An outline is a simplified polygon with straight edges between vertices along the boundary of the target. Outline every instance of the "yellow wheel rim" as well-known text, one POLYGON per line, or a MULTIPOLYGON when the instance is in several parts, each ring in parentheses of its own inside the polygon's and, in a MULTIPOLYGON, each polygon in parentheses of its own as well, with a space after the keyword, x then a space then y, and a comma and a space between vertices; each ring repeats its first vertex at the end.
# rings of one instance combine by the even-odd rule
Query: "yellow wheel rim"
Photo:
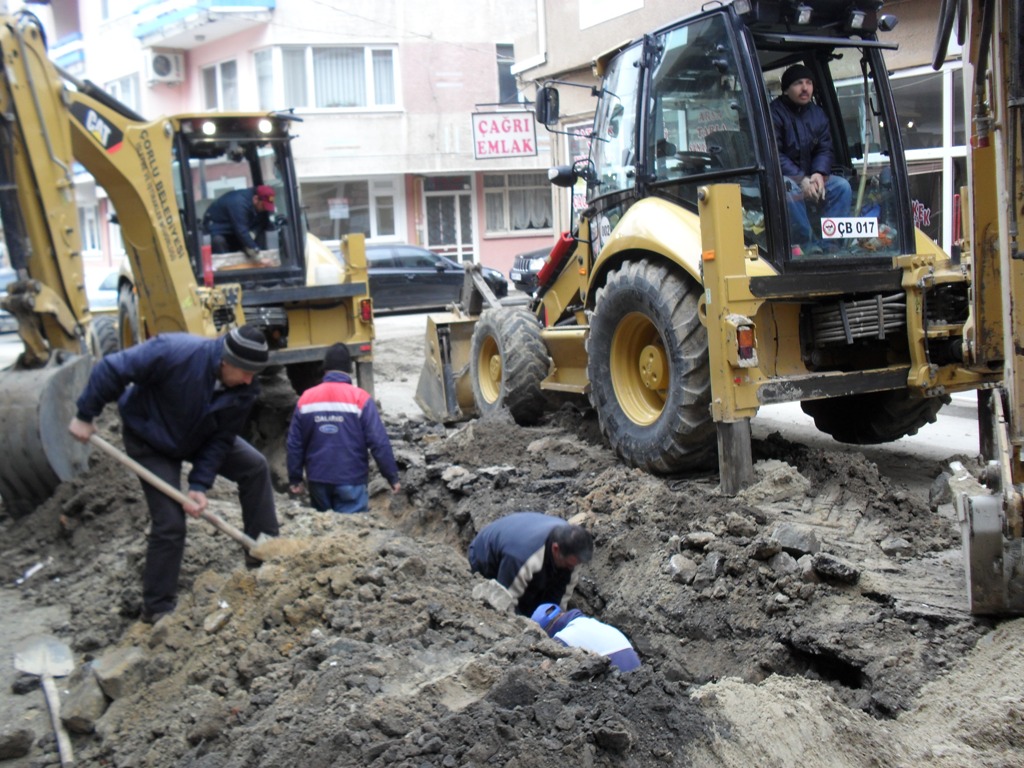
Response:
POLYGON ((488 336, 480 346, 478 360, 478 382, 480 393, 488 403, 494 403, 498 401, 501 392, 502 374, 502 362, 499 347, 494 337, 488 336))
POLYGON ((662 339, 656 327, 647 316, 640 313, 632 313, 624 317, 616 329, 611 346, 611 359, 609 363, 611 382, 619 405, 628 418, 639 425, 651 425, 662 415, 669 390, 669 364, 662 339))

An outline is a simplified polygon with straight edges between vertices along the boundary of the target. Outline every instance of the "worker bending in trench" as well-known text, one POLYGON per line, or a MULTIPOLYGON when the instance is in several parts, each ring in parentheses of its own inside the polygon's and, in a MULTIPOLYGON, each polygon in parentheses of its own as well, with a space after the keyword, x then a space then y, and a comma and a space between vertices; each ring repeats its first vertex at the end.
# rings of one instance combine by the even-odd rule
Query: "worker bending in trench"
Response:
MULTIPOLYGON (((180 488, 182 463, 191 462, 187 494, 192 502, 184 507, 145 481, 142 485, 151 519, 144 571, 142 621, 152 624, 174 610, 185 543, 187 515, 197 518, 208 505, 206 493, 218 474, 238 484, 245 533, 255 540, 262 534, 277 536, 279 531, 269 467, 263 455, 239 436, 260 391, 255 376, 267 365, 269 354, 266 338, 256 326, 245 325, 216 340, 182 333, 161 334, 140 345, 103 357, 93 369, 85 389, 77 401, 77 412, 68 429, 76 439, 86 443, 96 430, 93 421, 108 403, 118 401, 124 446, 129 456, 171 485, 180 488)), ((246 567, 257 567, 260 561, 245 552, 246 567)))
POLYGON ((529 616, 543 603, 555 603, 565 607, 575 587, 578 566, 591 560, 593 553, 593 539, 588 531, 561 518, 536 512, 521 512, 508 515, 487 525, 478 533, 469 546, 468 555, 471 571, 495 582, 509 594, 519 614, 529 616))

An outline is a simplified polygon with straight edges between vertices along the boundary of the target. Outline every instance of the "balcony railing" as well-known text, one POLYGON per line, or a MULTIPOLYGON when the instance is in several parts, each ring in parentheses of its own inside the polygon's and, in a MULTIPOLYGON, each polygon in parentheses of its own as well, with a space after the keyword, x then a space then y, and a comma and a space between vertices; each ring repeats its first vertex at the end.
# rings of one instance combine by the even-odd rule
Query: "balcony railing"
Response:
POLYGON ((276 6, 276 0, 150 0, 139 5, 134 12, 136 23, 133 31, 136 38, 146 47, 158 46, 167 48, 190 49, 217 39, 268 23, 276 6))

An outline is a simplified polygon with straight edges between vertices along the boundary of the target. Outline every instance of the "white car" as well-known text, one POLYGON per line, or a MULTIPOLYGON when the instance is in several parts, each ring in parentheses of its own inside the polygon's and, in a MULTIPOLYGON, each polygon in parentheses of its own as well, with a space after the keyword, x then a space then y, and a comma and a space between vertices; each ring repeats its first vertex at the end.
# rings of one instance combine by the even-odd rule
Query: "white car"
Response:
POLYGON ((101 311, 116 311, 118 304, 118 282, 119 274, 117 269, 106 272, 92 273, 86 273, 85 284, 90 311, 94 312, 101 311))

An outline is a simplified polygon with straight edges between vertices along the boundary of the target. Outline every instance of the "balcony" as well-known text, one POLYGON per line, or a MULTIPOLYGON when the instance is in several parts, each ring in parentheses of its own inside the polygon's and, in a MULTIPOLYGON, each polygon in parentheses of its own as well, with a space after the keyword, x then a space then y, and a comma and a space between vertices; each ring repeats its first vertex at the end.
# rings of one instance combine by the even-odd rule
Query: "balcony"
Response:
POLYGON ((136 22, 133 32, 143 47, 159 47, 186 50, 269 23, 277 0, 151 0, 139 5, 135 10, 136 22))
POLYGON ((85 55, 83 39, 80 32, 73 32, 59 39, 52 44, 49 51, 49 58, 59 66, 76 77, 84 77, 85 69, 85 55))

